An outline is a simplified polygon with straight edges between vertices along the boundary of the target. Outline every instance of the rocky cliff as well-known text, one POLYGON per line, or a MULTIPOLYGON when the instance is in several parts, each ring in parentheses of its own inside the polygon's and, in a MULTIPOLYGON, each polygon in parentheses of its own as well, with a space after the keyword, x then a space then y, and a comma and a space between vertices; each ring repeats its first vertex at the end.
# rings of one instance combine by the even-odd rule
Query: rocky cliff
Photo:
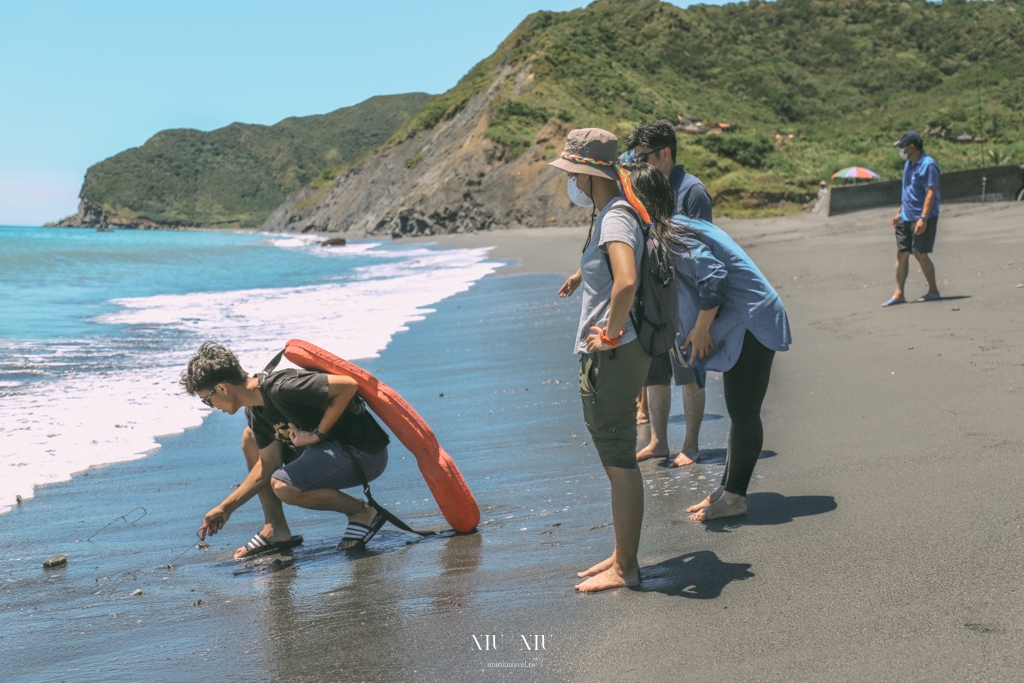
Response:
POLYGON ((340 176, 332 186, 318 190, 307 188, 290 196, 261 227, 269 231, 339 232, 355 236, 396 237, 544 225, 570 225, 590 218, 578 209, 573 210, 565 191, 565 175, 546 166, 554 146, 560 151, 567 127, 556 121, 547 123, 524 153, 508 161, 506 148, 485 135, 491 122, 490 105, 499 93, 530 81, 532 76, 530 63, 521 68, 499 67, 486 90, 472 97, 454 116, 403 141, 381 149, 364 162, 340 176))

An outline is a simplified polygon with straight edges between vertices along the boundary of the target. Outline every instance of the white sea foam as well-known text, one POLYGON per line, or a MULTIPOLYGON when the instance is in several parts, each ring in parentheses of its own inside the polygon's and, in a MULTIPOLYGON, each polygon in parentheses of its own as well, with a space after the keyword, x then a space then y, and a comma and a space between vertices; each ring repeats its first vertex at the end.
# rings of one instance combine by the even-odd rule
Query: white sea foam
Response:
MULTIPOLYGON (((159 447, 155 439, 200 425, 208 410, 176 385, 182 366, 198 344, 209 338, 232 348, 248 370, 257 371, 292 338, 305 339, 350 360, 374 357, 410 322, 422 319, 437 302, 464 290, 501 265, 487 259, 487 248, 434 251, 427 249, 392 250, 363 244, 351 245, 364 256, 376 254, 389 261, 353 269, 337 282, 310 286, 116 299, 119 310, 97 320, 108 325, 147 326, 190 341, 175 351, 139 355, 126 368, 64 374, 56 379, 27 383, 5 391, 3 413, 0 417, 0 514, 9 510, 18 495, 30 499, 34 486, 61 481, 90 466, 139 458, 159 447)), ((63 343, 53 356, 103 353, 102 344, 92 351, 93 340, 63 343)), ((277 239, 275 245, 285 249, 301 246, 277 239)), ((341 257, 342 249, 328 253, 341 257)))

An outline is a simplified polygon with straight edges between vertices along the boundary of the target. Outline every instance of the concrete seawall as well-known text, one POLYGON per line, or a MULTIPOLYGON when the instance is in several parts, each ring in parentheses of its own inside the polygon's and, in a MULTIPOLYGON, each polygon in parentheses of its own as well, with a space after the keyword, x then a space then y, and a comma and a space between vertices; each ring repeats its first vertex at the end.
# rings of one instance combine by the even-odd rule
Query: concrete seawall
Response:
MULTIPOLYGON (((1015 201, 1024 186, 1024 171, 1019 165, 1004 166, 947 173, 941 175, 941 203, 995 201, 1015 201)), ((901 181, 886 181, 850 186, 829 188, 826 215, 832 216, 867 209, 887 206, 898 207, 901 202, 901 181)))

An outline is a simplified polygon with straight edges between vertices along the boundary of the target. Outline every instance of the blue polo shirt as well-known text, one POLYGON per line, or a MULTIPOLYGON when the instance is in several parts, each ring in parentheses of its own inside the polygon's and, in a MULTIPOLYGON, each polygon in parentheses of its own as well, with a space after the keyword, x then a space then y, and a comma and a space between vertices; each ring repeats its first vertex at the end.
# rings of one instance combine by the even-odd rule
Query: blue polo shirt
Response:
POLYGON ((916 163, 912 163, 908 160, 905 164, 902 182, 902 208, 899 216, 904 222, 917 221, 922 217, 926 194, 929 187, 935 187, 935 199, 930 213, 927 218, 937 217, 939 213, 940 195, 940 172, 937 162, 927 154, 922 154, 916 163))
POLYGON ((691 174, 686 173, 683 164, 675 165, 669 176, 669 181, 676 195, 676 212, 692 218, 710 223, 712 222, 712 200, 706 187, 699 179, 691 174))

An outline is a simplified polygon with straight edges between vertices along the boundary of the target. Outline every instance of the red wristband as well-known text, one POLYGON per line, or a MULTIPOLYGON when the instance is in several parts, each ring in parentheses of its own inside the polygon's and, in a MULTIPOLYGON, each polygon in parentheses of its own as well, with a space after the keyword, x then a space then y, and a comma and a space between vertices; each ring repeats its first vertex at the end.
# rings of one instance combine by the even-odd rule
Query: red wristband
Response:
POLYGON ((620 331, 620 335, 616 339, 611 339, 607 337, 604 331, 602 331, 599 336, 601 343, 606 346, 613 348, 617 346, 621 341, 622 336, 620 331))

